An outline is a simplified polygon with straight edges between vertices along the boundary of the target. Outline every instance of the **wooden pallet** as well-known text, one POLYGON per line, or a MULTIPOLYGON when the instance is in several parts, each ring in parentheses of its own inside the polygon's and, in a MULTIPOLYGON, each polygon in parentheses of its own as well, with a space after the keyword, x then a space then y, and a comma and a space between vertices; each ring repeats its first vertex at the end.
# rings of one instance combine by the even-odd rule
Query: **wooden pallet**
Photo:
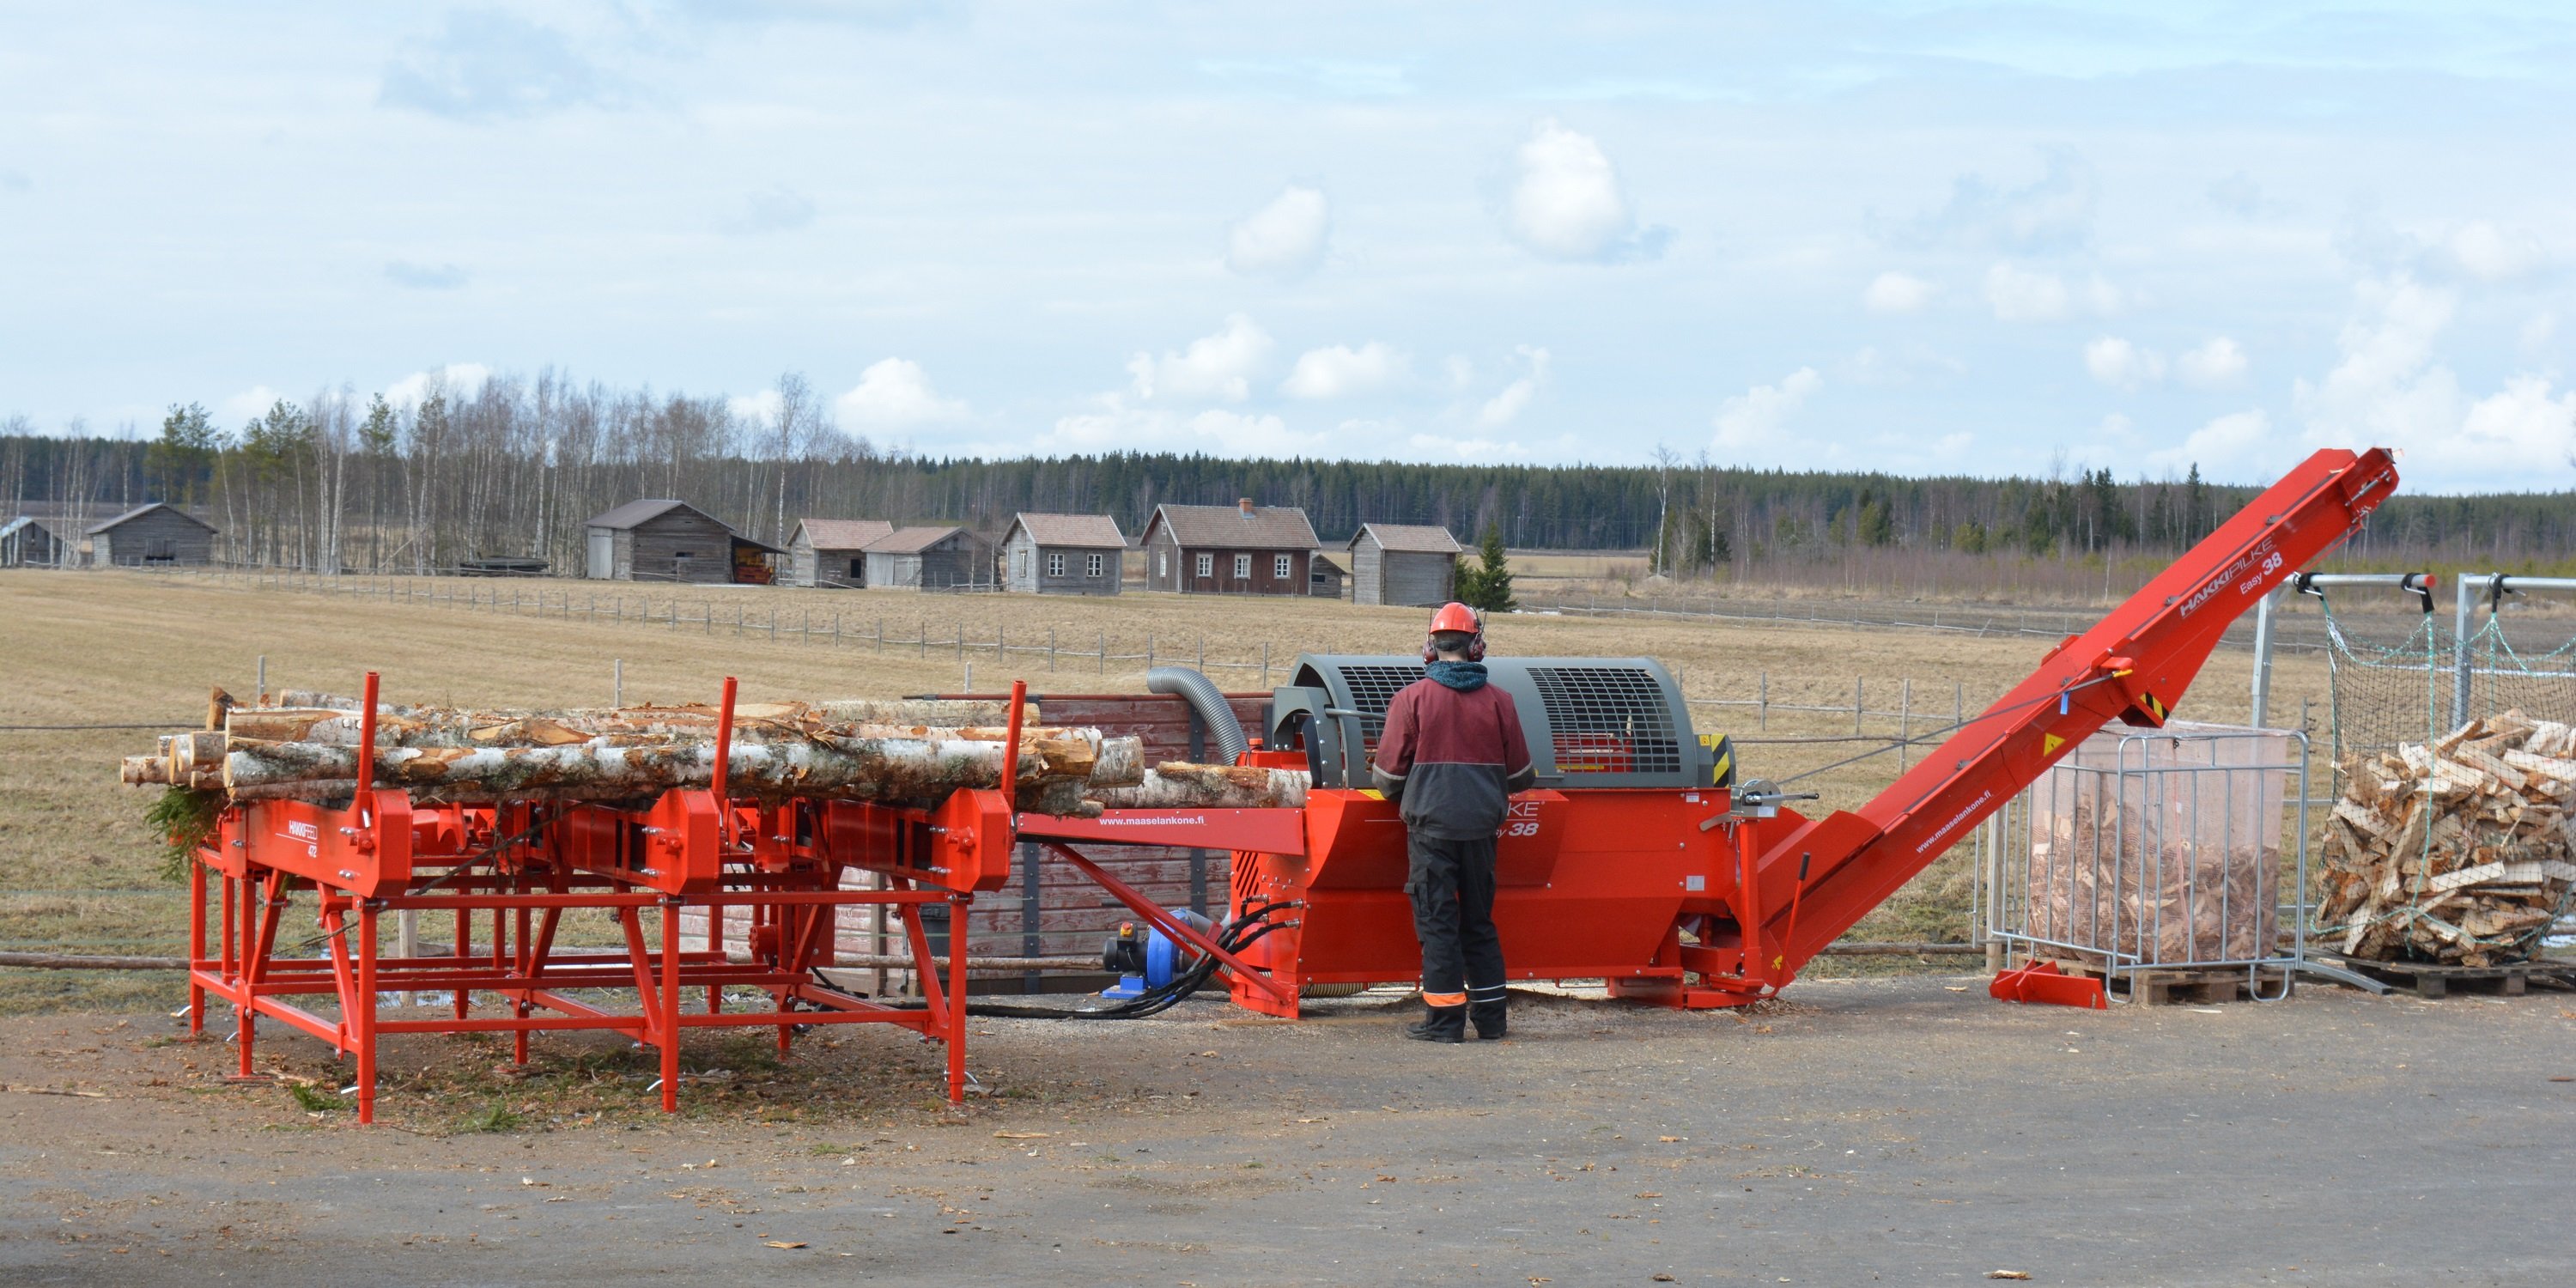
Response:
POLYGON ((2546 959, 2481 967, 2398 961, 2377 961, 2320 954, 2320 959, 2413 993, 2424 999, 2440 999, 2456 987, 2463 991, 2523 996, 2534 978, 2562 987, 2576 988, 2576 961, 2546 959))
POLYGON ((2150 968, 2109 973, 2097 960, 2051 958, 2065 974, 2103 979, 2106 991, 2116 1000, 2151 1006, 2187 1003, 2210 1004, 2246 1000, 2274 1000, 2286 996, 2293 985, 2281 968, 2268 967, 2252 974, 2244 967, 2176 969, 2150 968))

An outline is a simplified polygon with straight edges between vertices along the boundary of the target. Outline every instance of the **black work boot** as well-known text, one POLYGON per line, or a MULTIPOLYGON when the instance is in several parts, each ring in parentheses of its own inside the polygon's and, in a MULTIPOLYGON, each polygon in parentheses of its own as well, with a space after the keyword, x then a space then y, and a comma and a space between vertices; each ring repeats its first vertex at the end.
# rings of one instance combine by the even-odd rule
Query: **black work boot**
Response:
POLYGON ((1507 1004, 1499 1001, 1471 1003, 1468 1015, 1478 1038, 1482 1040, 1499 1040, 1507 1037, 1507 1004))
POLYGON ((1406 1026, 1403 1032, 1406 1037, 1417 1040, 1445 1043, 1460 1043, 1464 1041, 1467 1007, 1463 1005, 1450 1006, 1426 1006, 1426 1016, 1422 1021, 1406 1026))

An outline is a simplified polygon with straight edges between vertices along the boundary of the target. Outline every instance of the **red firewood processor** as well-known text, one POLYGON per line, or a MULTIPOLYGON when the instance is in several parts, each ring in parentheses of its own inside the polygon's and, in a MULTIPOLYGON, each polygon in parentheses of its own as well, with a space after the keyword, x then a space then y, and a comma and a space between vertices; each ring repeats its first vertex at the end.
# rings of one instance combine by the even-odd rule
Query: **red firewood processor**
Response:
MULTIPOLYGON (((1241 783, 1157 779, 1135 804, 1037 813, 1021 760, 1023 686, 1015 683, 993 787, 962 787, 937 802, 869 800, 729 781, 734 686, 728 680, 710 766, 646 802, 548 798, 466 801, 392 785, 376 761, 377 685, 370 675, 347 803, 242 796, 223 802, 193 850, 191 1025, 202 1024, 210 996, 234 1007, 242 1074, 250 1075, 256 1018, 270 1016, 356 1057, 360 1117, 373 1115, 376 1039, 385 1032, 511 1032, 568 1029, 608 1030, 660 1048, 665 1107, 676 1106, 680 1036, 692 1027, 774 1027, 782 1050, 806 1025, 886 1022, 947 1043, 949 1097, 965 1092, 967 912, 977 894, 1006 887, 1016 846, 1035 842, 1097 883, 1149 929, 1111 942, 1107 965, 1149 977, 1135 999, 1098 1014, 1149 1015, 1221 976, 1236 1005, 1289 1018, 1317 988, 1418 980, 1423 966, 1407 884, 1407 828, 1370 773, 1390 699, 1427 673, 1420 657, 1306 655, 1270 700, 1256 739, 1204 677, 1163 673, 1157 687, 1181 693, 1241 783), (1211 921, 1159 908, 1083 851, 1095 845, 1198 846, 1232 856, 1227 908, 1211 921), (836 907, 871 904, 899 919, 925 997, 912 1004, 860 997, 830 984, 836 907), (386 911, 450 912, 462 931, 440 956, 381 958, 375 925, 386 911), (588 908, 614 917, 622 945, 571 949, 555 941, 562 914, 588 908), (301 892, 315 896, 322 957, 279 947, 280 913, 301 892), (452 995, 453 1006, 380 1014, 380 998, 401 991, 452 995), (751 918, 745 961, 721 939, 728 907, 751 918), (1228 792, 1283 780, 1297 790, 1238 808, 1228 792), (705 915, 706 941, 683 943, 681 910, 705 915), (764 995, 769 1005, 727 1009, 726 990, 764 995), (937 949, 923 928, 932 907, 950 931, 937 949), (296 1004, 297 994, 335 1000, 331 1015, 296 1004), (844 888, 849 871, 879 874, 871 889, 844 888), (633 1010, 600 1000, 609 989, 633 991, 633 1010)), ((1725 740, 1697 733, 1673 676, 1649 658, 1490 657, 1486 682, 1509 698, 1533 761, 1535 786, 1511 796, 1495 849, 1493 914, 1513 980, 1604 980, 1616 997, 1681 1008, 1741 1006, 1778 993, 1804 965, 2102 725, 2163 726, 2235 617, 2350 536, 2398 485, 2389 451, 2319 450, 2093 626, 2051 648, 2031 674, 1862 808, 1809 819, 1792 808, 1803 797, 1758 779, 1739 781, 1725 740)), ((2047 981, 2022 980, 2015 995, 2044 995, 2047 981)))

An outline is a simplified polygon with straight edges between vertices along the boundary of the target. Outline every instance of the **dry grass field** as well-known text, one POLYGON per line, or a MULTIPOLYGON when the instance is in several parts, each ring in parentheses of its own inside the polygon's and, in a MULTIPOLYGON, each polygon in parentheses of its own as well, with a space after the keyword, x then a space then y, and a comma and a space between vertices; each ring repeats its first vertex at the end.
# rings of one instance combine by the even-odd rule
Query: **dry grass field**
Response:
MULTIPOLYGON (((622 660, 628 701, 713 700, 723 675, 740 676, 746 698, 824 698, 959 690, 971 665, 978 690, 1025 678, 1036 692, 1140 691, 1149 636, 1158 661, 1206 664, 1227 689, 1259 689, 1265 645, 1274 683, 1285 683, 1297 652, 1410 652, 1420 644, 1421 611, 1302 600, 1219 599, 1133 593, 1111 600, 722 587, 680 591, 675 626, 670 592, 575 581, 349 583, 374 594, 323 593, 179 574, 0 572, 0 655, 12 659, 0 698, 0 725, 190 724, 201 718, 209 685, 247 695, 263 654, 270 686, 354 691, 364 670, 381 671, 387 698, 481 705, 594 705, 610 700, 612 659, 622 660), (445 600, 464 593, 519 602, 518 612, 445 600)), ((1707 623, 1511 615, 1490 628, 1497 652, 1555 655, 1651 655, 1677 670, 1694 700, 1751 698, 1765 677, 1773 704, 1843 705, 1840 713, 1772 712, 1765 731, 1747 707, 1700 705, 1697 727, 1746 739, 1850 735, 1853 682, 1863 680, 1870 711, 1894 710, 1909 681, 1920 732, 1945 722, 1958 694, 1972 712, 2023 676, 2046 646, 2038 640, 1764 623, 1707 623)), ((117 756, 150 746, 150 730, 0 730, 0 948, 170 954, 184 944, 184 895, 156 875, 160 851, 141 820, 150 796, 116 782, 117 756)), ((177 992, 170 977, 0 970, 0 1010, 143 1005, 177 992)), ((1933 868, 1858 931, 1871 939, 1954 938, 1965 930, 1966 866, 1956 858, 1933 868)), ((2247 708, 2249 655, 2224 651, 2182 706, 2191 719, 2241 720, 2247 708)), ((1869 749, 1866 743, 1747 745, 1738 754, 1746 773, 1781 778, 1869 749)), ((1888 753, 1808 779, 1832 805, 1853 805, 1895 777, 1897 756, 1888 753)), ((2321 659, 2285 656, 2276 670, 2277 713, 2325 690, 2321 659)), ((1868 733, 1893 734, 1896 720, 1869 716, 1868 733)))

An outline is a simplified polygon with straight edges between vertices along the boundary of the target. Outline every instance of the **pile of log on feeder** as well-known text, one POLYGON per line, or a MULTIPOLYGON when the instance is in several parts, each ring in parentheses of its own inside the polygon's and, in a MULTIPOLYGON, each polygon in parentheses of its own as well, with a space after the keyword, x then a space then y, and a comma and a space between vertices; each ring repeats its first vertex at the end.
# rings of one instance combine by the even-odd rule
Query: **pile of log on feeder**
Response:
POLYGON ((2326 826, 2319 879, 2317 923, 2331 936, 2325 946, 2348 957, 2384 961, 2404 960, 2485 967, 2534 957, 2548 928, 2566 911, 2576 880, 2576 727, 2510 712, 2472 722, 2429 744, 2402 744, 2396 752, 2356 758, 2343 767, 2343 791, 2326 826))
MULTIPOLYGON (((535 711, 378 704, 373 785, 407 790, 416 801, 458 803, 525 801, 641 802, 672 788, 704 788, 712 782, 719 711, 705 704, 535 711)), ((848 700, 737 705, 727 764, 728 792, 761 799, 816 798, 933 807, 956 790, 999 787, 1010 715, 1007 702, 931 700, 848 700)), ((354 794, 362 719, 360 701, 321 693, 285 692, 274 704, 238 705, 219 691, 211 698, 207 728, 161 735, 156 753, 124 758, 122 780, 222 794, 235 801, 289 799, 328 804, 344 803, 354 794)), ((1059 815, 1096 814, 1104 805, 1177 807, 1292 805, 1303 803, 1304 773, 1175 763, 1147 767, 1136 738, 1103 736, 1097 729, 1045 726, 1034 703, 1023 709, 1015 796, 1022 811, 1059 815)))

